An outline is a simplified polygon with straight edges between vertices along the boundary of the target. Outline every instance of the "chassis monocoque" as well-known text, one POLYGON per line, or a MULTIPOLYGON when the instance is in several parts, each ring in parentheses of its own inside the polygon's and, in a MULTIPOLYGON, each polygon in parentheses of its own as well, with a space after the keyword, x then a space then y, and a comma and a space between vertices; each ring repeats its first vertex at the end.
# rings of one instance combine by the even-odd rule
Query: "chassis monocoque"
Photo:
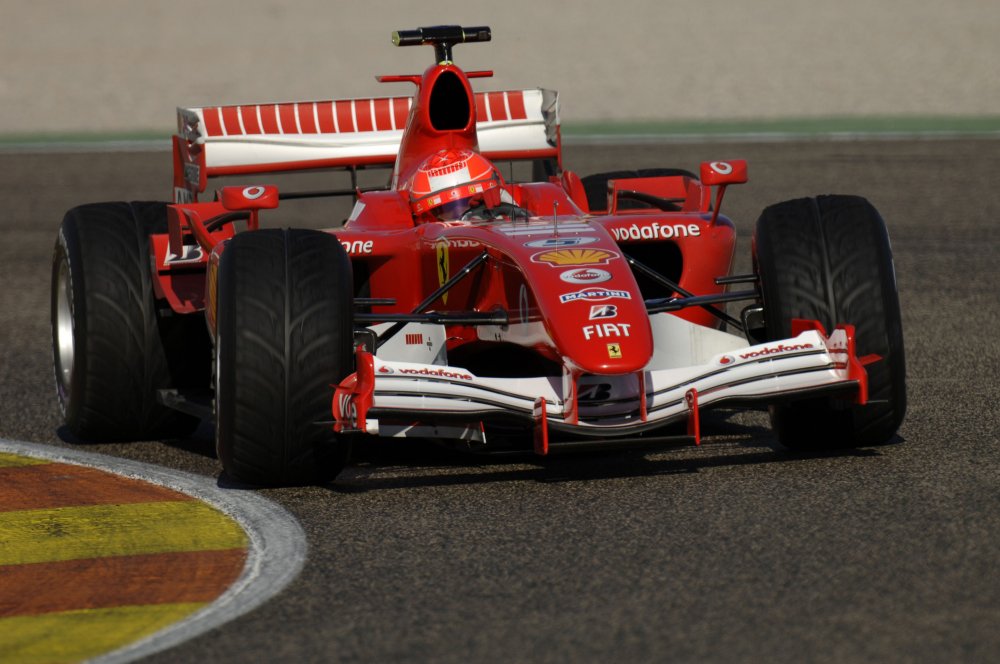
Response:
POLYGON ((578 176, 562 164, 557 95, 545 89, 474 93, 469 82, 492 72, 465 72, 452 62, 453 45, 490 40, 490 29, 438 26, 394 33, 396 45, 433 44, 436 60, 422 75, 386 76, 379 80, 416 84, 414 96, 180 109, 174 152, 174 202, 97 203, 71 209, 61 225, 53 263, 52 318, 56 385, 68 430, 82 439, 128 439, 188 435, 202 419, 214 417, 218 456, 233 479, 260 485, 328 481, 347 463, 352 443, 365 436, 429 438, 483 452, 520 446, 544 455, 570 450, 701 441, 699 412, 712 407, 769 407, 779 442, 796 450, 880 444, 893 437, 905 414, 905 371, 899 308, 887 231, 878 211, 862 197, 830 196, 792 200, 765 208, 754 231, 753 273, 729 275, 735 248, 734 224, 719 211, 726 187, 747 181, 744 160, 704 162, 699 174, 668 168, 578 176), (444 149, 530 165, 532 178, 502 182, 506 202, 478 216, 440 221, 416 216, 409 184, 426 159, 444 149), (203 201, 210 177, 322 169, 359 170, 393 167, 387 186, 293 193, 260 183, 223 187, 203 201), (285 199, 323 195, 353 195, 355 208, 341 226, 327 230, 261 228, 259 217, 285 199))

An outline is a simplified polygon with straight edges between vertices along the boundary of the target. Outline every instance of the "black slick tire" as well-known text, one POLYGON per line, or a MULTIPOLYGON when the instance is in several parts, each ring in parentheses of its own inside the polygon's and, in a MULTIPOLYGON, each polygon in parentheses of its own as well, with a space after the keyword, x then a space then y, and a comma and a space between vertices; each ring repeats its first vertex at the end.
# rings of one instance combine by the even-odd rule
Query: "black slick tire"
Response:
POLYGON ((352 275, 350 262, 338 239, 327 233, 300 229, 243 232, 234 237, 222 252, 218 269, 215 400, 217 452, 227 474, 236 481, 256 485, 297 485, 321 483, 334 478, 348 461, 350 440, 333 432, 331 423, 332 387, 353 371, 352 275))
POLYGON ((74 436, 85 441, 133 440, 190 435, 200 420, 162 406, 157 391, 176 387, 179 382, 195 381, 200 369, 193 364, 201 359, 205 385, 208 381, 207 337, 203 323, 193 329, 189 319, 198 317, 160 317, 153 293, 149 251, 149 234, 166 232, 166 203, 153 202, 111 202, 85 205, 70 209, 63 219, 55 247, 52 268, 51 315, 55 380, 60 407, 68 430, 74 436), (203 346, 204 359, 193 350, 203 346), (195 338, 187 338, 191 329, 195 338))
POLYGON ((819 320, 830 333, 836 324, 850 324, 855 327, 857 356, 877 354, 881 359, 867 366, 869 403, 861 406, 830 398, 816 398, 771 406, 772 423, 780 443, 789 448, 801 450, 835 449, 886 443, 895 435, 906 411, 905 362, 901 318, 889 237, 882 217, 866 199, 854 196, 831 195, 787 201, 766 208, 758 220, 754 237, 754 260, 760 281, 767 338, 771 340, 790 337, 792 318, 819 320))

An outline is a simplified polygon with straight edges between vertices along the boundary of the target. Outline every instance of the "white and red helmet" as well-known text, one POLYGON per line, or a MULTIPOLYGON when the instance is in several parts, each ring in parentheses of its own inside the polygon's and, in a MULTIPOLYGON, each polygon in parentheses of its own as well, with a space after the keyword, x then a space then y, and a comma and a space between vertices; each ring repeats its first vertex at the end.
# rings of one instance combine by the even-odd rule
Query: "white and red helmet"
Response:
POLYGON ((469 209, 470 198, 481 198, 490 206, 499 202, 503 181, 498 171, 489 160, 479 154, 467 149, 442 149, 428 158, 420 165, 408 184, 411 208, 416 215, 431 212, 440 218, 458 219, 464 211, 469 209))

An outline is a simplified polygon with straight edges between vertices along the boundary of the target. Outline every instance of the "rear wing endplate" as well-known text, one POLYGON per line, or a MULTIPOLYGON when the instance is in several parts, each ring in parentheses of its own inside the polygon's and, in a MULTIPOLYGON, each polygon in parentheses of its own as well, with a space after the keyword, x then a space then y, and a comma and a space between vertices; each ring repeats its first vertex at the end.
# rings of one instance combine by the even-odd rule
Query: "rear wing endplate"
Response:
MULTIPOLYGON (((209 177, 326 168, 349 168, 394 164, 413 101, 412 97, 396 97, 265 104, 178 108, 178 131, 174 139, 174 198, 177 203, 192 202, 206 189, 209 177)), ((475 93, 479 151, 492 160, 560 159, 558 95, 555 91, 540 89, 475 93)))

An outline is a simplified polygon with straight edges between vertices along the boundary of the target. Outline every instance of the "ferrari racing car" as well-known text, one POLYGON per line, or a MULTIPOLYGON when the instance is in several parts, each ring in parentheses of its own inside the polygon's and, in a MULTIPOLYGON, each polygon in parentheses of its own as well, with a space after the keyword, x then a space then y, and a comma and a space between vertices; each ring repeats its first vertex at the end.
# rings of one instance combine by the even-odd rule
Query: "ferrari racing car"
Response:
POLYGON ((470 82, 493 72, 463 70, 453 61, 453 47, 492 39, 489 27, 436 26, 393 33, 396 46, 433 46, 435 61, 421 74, 382 76, 379 81, 413 85, 413 96, 181 108, 173 144, 173 202, 100 202, 72 208, 62 221, 54 253, 51 303, 55 375, 59 401, 69 432, 84 440, 116 440, 188 436, 204 419, 214 419, 217 453, 227 474, 237 481, 262 485, 315 483, 333 479, 348 461, 352 445, 373 437, 419 438, 480 452, 521 449, 545 456, 571 451, 701 442, 701 413, 709 408, 768 408, 778 440, 793 450, 879 445, 893 437, 905 413, 905 367, 900 314, 888 234, 879 212, 863 197, 832 195, 786 201, 766 208, 755 225, 752 273, 731 275, 736 239, 734 224, 720 210, 727 187, 748 181, 745 160, 705 161, 697 173, 670 168, 579 175, 563 165, 557 93, 543 89, 474 92, 470 82), (323 196, 352 196, 353 210, 326 230, 278 227, 281 201, 323 196), (320 191, 281 191, 261 175, 319 170, 350 175, 351 186, 320 191), (379 186, 360 186, 359 173, 385 172, 379 186), (239 177, 245 183, 209 189, 210 178, 239 177))

